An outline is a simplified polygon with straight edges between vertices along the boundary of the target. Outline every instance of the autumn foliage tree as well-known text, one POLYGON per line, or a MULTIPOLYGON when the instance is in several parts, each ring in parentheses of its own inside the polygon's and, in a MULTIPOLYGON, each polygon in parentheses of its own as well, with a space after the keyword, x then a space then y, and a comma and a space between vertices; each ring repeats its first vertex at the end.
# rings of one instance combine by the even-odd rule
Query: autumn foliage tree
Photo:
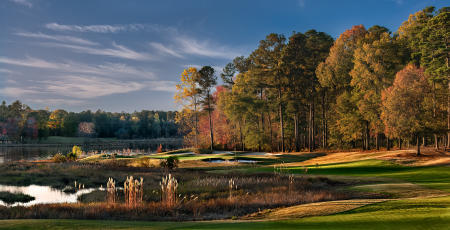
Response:
POLYGON ((187 140, 189 144, 191 139, 194 139, 194 146, 198 147, 199 143, 198 138, 198 113, 200 102, 200 89, 198 85, 197 80, 199 76, 197 69, 193 67, 191 67, 184 70, 181 76, 181 83, 176 85, 177 92, 174 97, 176 103, 180 104, 182 106, 182 110, 178 112, 176 118, 176 122, 181 125, 186 140, 187 140))
POLYGON ((431 89, 423 70, 410 64, 396 74, 395 80, 392 86, 388 88, 383 92, 382 101, 383 106, 382 116, 381 116, 385 125, 385 133, 391 137, 404 138, 416 137, 417 151, 417 155, 420 155, 420 137, 425 134, 426 134, 429 129, 430 115, 429 105, 426 100, 426 97, 431 93, 431 89))

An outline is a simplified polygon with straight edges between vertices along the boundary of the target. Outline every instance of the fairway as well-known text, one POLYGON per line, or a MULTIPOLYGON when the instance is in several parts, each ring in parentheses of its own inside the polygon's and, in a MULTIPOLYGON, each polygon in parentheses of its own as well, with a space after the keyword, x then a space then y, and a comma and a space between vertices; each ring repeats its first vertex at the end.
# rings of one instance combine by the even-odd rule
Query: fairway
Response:
POLYGON ((345 202, 336 201, 308 204, 266 211, 240 220, 230 220, 187 222, 162 222, 128 221, 80 220, 4 220, 0 221, 0 229, 139 229, 292 229, 445 229, 450 229, 450 196, 449 192, 450 184, 448 166, 411 167, 380 160, 365 160, 356 162, 329 164, 310 167, 306 174, 303 167, 289 167, 290 173, 304 174, 309 176, 322 175, 341 177, 367 179, 377 178, 376 183, 352 187, 356 190, 380 192, 392 195, 390 199, 349 200, 345 202))
POLYGON ((114 221, 78 220, 6 220, 0 221, 0 229, 156 229, 255 229, 450 229, 450 197, 446 197, 423 199, 413 199, 383 202, 383 203, 370 205, 343 213, 327 216, 310 217, 301 219, 277 221, 259 221, 255 222, 247 221, 222 221, 200 222, 148 222, 114 221))

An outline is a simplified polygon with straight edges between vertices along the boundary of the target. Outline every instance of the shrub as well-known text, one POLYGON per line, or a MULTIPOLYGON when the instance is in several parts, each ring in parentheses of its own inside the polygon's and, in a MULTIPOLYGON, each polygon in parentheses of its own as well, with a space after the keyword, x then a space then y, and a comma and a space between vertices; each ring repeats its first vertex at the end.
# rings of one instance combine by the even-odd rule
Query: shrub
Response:
POLYGON ((178 167, 179 161, 179 159, 175 156, 171 156, 167 158, 162 160, 160 163, 160 167, 166 168, 171 170, 178 167))
POLYGON ((212 152, 212 150, 210 149, 201 148, 197 148, 193 150, 195 151, 194 152, 198 154, 211 154, 212 152))
POLYGON ((52 157, 52 161, 58 163, 66 162, 67 160, 67 158, 63 155, 61 153, 57 153, 52 157))
POLYGON ((160 144, 157 149, 156 152, 158 153, 162 153, 163 152, 162 149, 162 144, 160 144))
POLYGON ((81 157, 82 152, 81 148, 78 146, 74 145, 72 149, 72 152, 68 153, 67 156, 67 160, 75 161, 80 155, 81 157))

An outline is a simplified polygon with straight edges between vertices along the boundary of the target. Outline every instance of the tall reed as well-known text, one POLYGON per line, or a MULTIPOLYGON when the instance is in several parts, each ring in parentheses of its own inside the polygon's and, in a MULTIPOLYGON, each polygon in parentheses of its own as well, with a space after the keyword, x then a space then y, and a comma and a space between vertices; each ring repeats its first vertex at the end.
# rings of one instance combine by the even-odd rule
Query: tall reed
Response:
POLYGON ((129 176, 131 177, 127 177, 126 181, 124 183, 124 187, 125 203, 126 203, 128 207, 136 207, 137 204, 142 202, 143 196, 143 179, 141 176, 140 180, 134 179, 133 176, 129 176))
POLYGON ((110 177, 107 182, 107 187, 106 192, 107 190, 107 203, 112 204, 116 202, 116 188, 115 184, 116 182, 110 177))
POLYGON ((161 183, 160 181, 161 191, 161 202, 168 207, 173 207, 177 202, 177 198, 176 193, 178 186, 178 181, 170 174, 166 175, 168 176, 163 177, 161 183))

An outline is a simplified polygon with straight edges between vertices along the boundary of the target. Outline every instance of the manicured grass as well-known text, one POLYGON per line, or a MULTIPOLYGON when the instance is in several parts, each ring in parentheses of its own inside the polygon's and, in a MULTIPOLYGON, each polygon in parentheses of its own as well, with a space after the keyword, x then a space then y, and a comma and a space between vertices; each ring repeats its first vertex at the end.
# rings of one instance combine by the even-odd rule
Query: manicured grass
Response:
POLYGON ((0 229, 106 229, 213 229, 319 229, 362 229, 366 230, 377 229, 450 229, 450 197, 441 197, 439 198, 417 199, 411 199, 391 201, 365 206, 348 212, 327 216, 323 216, 311 217, 293 220, 248 222, 232 221, 188 222, 154 222, 110 221, 82 220, 6 220, 0 221, 0 229))
MULTIPOLYGON (((414 167, 404 166, 387 161, 377 160, 364 160, 355 162, 334 164, 314 166, 309 166, 306 174, 335 175, 366 177, 383 177, 397 179, 414 183, 436 189, 450 191, 450 166, 430 166, 414 167)), ((298 173, 305 174, 305 167, 292 167, 288 170, 293 173, 298 173)), ((265 171, 273 170, 266 168, 265 171)))

